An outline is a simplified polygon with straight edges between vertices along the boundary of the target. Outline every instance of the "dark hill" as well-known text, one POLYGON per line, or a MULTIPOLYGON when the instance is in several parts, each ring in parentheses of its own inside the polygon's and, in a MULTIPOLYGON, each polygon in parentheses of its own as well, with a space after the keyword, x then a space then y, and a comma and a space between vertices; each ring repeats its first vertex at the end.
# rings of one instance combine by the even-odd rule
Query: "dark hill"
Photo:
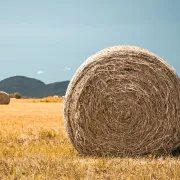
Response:
POLYGON ((10 77, 1 81, 0 82, 0 91, 4 91, 10 94, 17 92, 21 94, 22 96, 33 97, 43 97, 56 95, 60 96, 64 96, 68 85, 69 83, 69 81, 57 82, 49 84, 45 84, 45 83, 39 80, 22 76, 13 76, 15 77, 10 77))

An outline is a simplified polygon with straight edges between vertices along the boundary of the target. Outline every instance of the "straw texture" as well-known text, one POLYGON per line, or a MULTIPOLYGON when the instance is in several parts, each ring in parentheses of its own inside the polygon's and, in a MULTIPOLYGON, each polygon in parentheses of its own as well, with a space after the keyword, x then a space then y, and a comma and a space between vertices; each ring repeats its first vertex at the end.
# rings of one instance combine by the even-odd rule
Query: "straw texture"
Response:
POLYGON ((9 94, 5 93, 7 92, 0 91, 0 104, 2 105, 6 105, 10 103, 10 99, 9 94))
POLYGON ((147 154, 169 154, 172 150, 180 145, 180 112, 179 108, 180 98, 180 81, 174 69, 158 56, 142 48, 131 46, 115 46, 103 50, 88 58, 82 66, 78 69, 70 83, 65 97, 64 108, 64 117, 67 132, 72 143, 78 152, 84 155, 107 156, 135 156, 147 154))

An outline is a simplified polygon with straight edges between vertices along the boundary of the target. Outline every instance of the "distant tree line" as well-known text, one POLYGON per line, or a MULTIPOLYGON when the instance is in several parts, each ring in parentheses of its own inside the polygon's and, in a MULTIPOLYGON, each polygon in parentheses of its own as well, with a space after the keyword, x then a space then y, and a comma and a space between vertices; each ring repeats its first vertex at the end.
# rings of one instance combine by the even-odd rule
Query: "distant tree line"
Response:
POLYGON ((20 93, 14 93, 9 95, 11 99, 12 98, 21 99, 22 97, 20 93))

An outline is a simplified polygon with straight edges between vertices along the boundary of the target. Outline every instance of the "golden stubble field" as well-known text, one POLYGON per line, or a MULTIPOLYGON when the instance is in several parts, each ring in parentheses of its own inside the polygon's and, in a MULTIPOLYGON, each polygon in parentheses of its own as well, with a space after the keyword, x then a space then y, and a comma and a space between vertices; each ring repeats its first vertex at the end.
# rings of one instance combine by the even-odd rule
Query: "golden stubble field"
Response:
POLYGON ((0 180, 7 179, 9 180, 14 179, 38 179, 58 179, 62 180, 66 179, 71 180, 94 180, 98 179, 107 180, 115 179, 120 180, 126 180, 130 179, 137 180, 158 180, 173 180, 180 179, 180 160, 177 158, 169 158, 171 157, 154 159, 149 157, 145 158, 138 158, 134 159, 128 158, 102 158, 82 157, 75 151, 68 139, 64 126, 62 111, 62 103, 60 102, 49 103, 30 100, 14 100, 14 98, 8 106, 0 105, 0 180))

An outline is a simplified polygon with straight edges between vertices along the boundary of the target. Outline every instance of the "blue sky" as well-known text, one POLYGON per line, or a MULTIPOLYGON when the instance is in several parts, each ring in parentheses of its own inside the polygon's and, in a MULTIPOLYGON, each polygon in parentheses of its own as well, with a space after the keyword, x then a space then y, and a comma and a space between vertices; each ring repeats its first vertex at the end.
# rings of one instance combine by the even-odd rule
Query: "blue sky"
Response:
POLYGON ((48 83, 57 81, 70 80, 77 69, 89 56, 106 47, 117 45, 133 45, 143 47, 159 55, 176 69, 179 75, 180 73, 180 1, 178 0, 124 0, 88 0, 84 1, 80 0, 33 0, 29 1, 25 0, 1 0, 0 5, 0 63, 1 67, 0 74, 0 80, 15 75, 21 75, 36 78, 48 83))

